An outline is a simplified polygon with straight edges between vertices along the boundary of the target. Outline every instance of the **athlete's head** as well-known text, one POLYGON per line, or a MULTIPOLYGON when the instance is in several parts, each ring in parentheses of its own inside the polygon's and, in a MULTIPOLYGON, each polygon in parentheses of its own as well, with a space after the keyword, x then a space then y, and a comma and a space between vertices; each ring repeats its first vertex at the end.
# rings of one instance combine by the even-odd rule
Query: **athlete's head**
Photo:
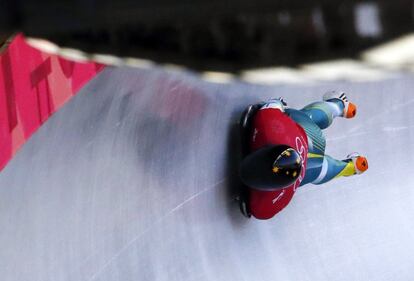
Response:
POLYGON ((296 181, 300 175, 302 170, 302 160, 298 152, 294 149, 286 145, 275 145, 273 146, 267 146, 256 151, 246 157, 242 162, 240 169, 240 175, 243 182, 250 187, 259 189, 272 190, 288 187, 296 181))

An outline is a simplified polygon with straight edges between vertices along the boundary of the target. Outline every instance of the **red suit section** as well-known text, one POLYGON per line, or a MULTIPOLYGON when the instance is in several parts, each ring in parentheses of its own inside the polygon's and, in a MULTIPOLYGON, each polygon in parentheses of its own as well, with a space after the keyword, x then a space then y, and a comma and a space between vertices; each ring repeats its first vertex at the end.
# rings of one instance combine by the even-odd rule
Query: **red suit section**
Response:
POLYGON ((259 110, 253 118, 252 125, 252 133, 250 145, 252 152, 267 145, 287 145, 298 151, 302 159, 302 169, 301 174, 294 184, 283 189, 279 189, 274 191, 265 191, 251 188, 249 192, 249 202, 251 214, 258 219, 267 219, 271 218, 288 205, 301 181, 304 177, 306 168, 307 160, 308 146, 307 137, 304 130, 294 121, 278 109, 269 108, 259 110))
POLYGON ((0 56, 0 171, 25 142, 45 121, 74 95, 78 92, 80 88, 104 68, 104 65, 91 62, 83 63, 70 61, 55 55, 43 52, 28 45, 22 35, 17 35, 6 48, 1 51, 0 56))

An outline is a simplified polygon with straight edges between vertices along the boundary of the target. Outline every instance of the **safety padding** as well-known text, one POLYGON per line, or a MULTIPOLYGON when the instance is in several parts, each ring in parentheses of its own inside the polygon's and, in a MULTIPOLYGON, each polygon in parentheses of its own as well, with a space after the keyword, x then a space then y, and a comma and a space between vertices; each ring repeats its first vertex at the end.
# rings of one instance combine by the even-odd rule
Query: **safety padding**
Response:
POLYGON ((82 87, 103 69, 104 65, 93 62, 74 62, 54 54, 50 54, 39 50, 29 45, 22 34, 17 34, 10 42, 8 46, 4 47, 0 54, 0 171, 5 166, 18 150, 49 117, 63 106, 72 97, 77 94, 82 87))

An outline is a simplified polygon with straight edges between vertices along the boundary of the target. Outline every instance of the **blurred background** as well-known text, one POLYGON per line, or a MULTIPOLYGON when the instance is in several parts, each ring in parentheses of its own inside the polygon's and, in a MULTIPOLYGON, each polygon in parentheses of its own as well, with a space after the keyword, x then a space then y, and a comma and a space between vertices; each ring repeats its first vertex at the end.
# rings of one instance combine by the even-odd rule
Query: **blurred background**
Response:
POLYGON ((361 51, 409 33, 414 29, 414 0, 353 1, 271 0, 182 0, 178 1, 158 0, 144 1, 122 0, 115 1, 99 0, 1 0, 0 5, 0 40, 5 40, 12 32, 23 31, 27 36, 45 38, 61 46, 76 48, 92 53, 107 53, 124 57, 136 57, 149 59, 161 63, 171 63, 183 65, 198 70, 237 72, 243 69, 250 69, 280 65, 291 66, 318 61, 340 58, 357 58, 361 51))

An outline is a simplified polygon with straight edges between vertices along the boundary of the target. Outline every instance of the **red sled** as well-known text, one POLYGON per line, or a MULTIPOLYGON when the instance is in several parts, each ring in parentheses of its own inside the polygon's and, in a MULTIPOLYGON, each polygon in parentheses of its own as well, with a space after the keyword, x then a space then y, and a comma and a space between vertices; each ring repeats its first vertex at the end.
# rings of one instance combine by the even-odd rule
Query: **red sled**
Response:
POLYGON ((249 106, 242 116, 240 124, 241 128, 242 151, 243 157, 240 169, 240 176, 245 186, 242 189, 240 197, 240 207, 243 214, 248 217, 253 216, 258 219, 264 220, 272 218, 289 204, 296 190, 299 186, 305 175, 307 160, 308 144, 306 134, 302 127, 280 110, 276 108, 262 108, 261 104, 249 106), (300 168, 296 177, 287 184, 276 173, 272 173, 272 169, 269 165, 269 161, 274 161, 272 154, 279 147, 290 147, 300 158, 300 168))

